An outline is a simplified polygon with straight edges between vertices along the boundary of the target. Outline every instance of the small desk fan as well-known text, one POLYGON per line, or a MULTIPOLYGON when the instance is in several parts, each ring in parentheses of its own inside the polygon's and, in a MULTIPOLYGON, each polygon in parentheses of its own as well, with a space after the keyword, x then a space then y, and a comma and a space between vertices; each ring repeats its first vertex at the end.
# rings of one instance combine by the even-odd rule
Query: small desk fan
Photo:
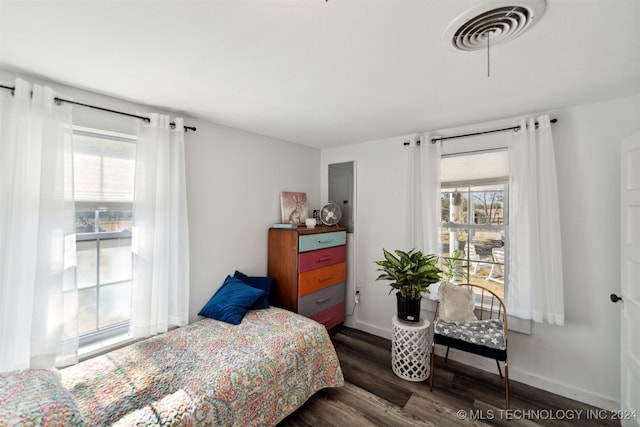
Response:
POLYGON ((337 225, 342 216, 341 210, 339 206, 333 202, 329 202, 323 206, 320 211, 320 219, 323 224, 329 226, 337 225))

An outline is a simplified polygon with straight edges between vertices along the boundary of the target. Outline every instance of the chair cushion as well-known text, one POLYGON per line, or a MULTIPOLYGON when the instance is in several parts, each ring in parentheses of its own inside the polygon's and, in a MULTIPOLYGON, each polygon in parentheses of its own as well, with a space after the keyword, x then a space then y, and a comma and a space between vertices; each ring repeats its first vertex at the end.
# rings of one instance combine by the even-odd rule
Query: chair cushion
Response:
POLYGON ((500 350, 506 350, 503 323, 501 319, 485 319, 472 321, 459 324, 449 323, 439 320, 435 324, 434 329, 434 333, 473 344, 484 346, 500 350))
POLYGON ((474 310, 474 294, 472 288, 466 286, 462 286, 447 282, 442 282, 438 289, 438 296, 440 301, 439 308, 439 317, 444 321, 448 323, 453 323, 457 324, 477 320, 474 310))

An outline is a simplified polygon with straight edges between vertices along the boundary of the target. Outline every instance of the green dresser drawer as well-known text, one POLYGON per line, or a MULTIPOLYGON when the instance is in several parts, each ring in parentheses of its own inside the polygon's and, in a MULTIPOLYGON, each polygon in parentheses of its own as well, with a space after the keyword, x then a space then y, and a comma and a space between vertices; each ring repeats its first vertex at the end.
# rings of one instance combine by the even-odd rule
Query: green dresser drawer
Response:
POLYGON ((303 235, 299 236, 299 252, 303 252, 337 246, 346 244, 346 231, 339 231, 337 232, 333 232, 303 235))

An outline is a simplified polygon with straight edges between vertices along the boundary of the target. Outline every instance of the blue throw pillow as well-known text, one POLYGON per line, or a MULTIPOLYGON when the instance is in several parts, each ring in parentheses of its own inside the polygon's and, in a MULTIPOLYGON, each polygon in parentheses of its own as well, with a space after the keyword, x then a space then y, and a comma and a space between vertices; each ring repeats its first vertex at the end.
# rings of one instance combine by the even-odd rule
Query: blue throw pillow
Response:
POLYGON ((247 285, 238 279, 227 276, 222 286, 213 296, 201 310, 198 314, 207 317, 228 323, 236 325, 240 324, 245 314, 257 300, 264 295, 264 291, 247 285))
POLYGON ((238 271, 235 271, 234 278, 241 280, 244 283, 254 288, 259 289, 265 291, 264 295, 257 300, 250 309, 265 309, 270 307, 268 301, 269 296, 270 292, 270 288, 272 283, 272 278, 267 276, 255 276, 251 277, 244 274, 238 271))

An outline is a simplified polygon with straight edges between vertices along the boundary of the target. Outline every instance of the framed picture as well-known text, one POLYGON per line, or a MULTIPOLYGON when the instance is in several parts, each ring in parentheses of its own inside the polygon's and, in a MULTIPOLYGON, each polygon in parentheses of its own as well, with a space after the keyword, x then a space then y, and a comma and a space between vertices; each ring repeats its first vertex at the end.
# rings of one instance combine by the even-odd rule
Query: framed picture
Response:
POLYGON ((286 192, 284 191, 280 193, 281 213, 281 223, 303 224, 308 216, 307 196, 306 193, 298 192, 286 192))

